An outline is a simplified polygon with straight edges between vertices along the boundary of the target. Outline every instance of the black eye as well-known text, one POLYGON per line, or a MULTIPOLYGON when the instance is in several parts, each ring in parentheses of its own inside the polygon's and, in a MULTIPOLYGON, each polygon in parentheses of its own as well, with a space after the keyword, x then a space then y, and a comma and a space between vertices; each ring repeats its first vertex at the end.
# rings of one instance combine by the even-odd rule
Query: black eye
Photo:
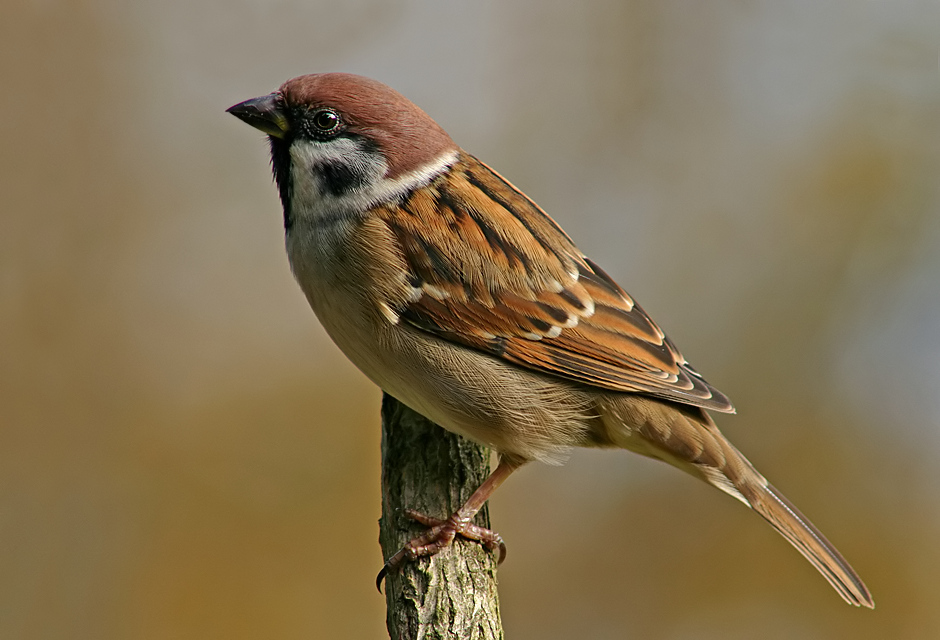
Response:
POLYGON ((322 109, 313 114, 312 118, 312 122, 315 128, 321 133, 330 133, 336 131, 340 125, 340 119, 337 113, 328 109, 322 109))

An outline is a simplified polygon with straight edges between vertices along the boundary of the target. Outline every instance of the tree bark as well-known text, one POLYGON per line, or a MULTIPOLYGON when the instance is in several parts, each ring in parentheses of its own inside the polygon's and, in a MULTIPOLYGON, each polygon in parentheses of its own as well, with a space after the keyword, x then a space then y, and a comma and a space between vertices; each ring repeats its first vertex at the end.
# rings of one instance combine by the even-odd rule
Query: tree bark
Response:
MULTIPOLYGON (((445 518, 457 510, 490 474, 489 450, 445 430, 385 394, 382 407, 382 516, 380 522, 380 542, 384 558, 388 558, 424 529, 403 514, 404 509, 410 508, 430 516, 445 518)), ((479 543, 466 540, 458 536, 452 545, 433 557, 404 562, 400 568, 386 577, 387 627, 392 640, 494 640, 503 638, 499 613, 496 575, 497 553, 490 553, 479 543)), ((473 522, 489 528, 488 508, 484 505, 473 522)))

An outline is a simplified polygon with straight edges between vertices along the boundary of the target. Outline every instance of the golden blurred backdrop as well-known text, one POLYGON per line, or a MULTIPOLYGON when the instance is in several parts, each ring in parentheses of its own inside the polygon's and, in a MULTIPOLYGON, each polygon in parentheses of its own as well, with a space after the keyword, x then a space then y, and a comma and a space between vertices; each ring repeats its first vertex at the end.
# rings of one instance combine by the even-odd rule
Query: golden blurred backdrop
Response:
POLYGON ((700 372, 733 398, 740 414, 718 419, 725 432, 839 547, 867 581, 879 608, 854 611, 772 530, 735 502, 665 466, 622 452, 575 451, 566 467, 529 466, 514 477, 492 501, 493 522, 510 546, 500 573, 503 618, 508 638, 940 638, 940 470, 940 5, 930 0, 808 2, 787 0, 512 2, 220 0, 117 3, 105 0, 9 0, 0 13, 0 87, 0 639, 383 638, 384 601, 372 584, 379 565, 379 394, 330 344, 292 281, 283 251, 280 213, 262 138, 223 110, 305 72, 343 70, 373 76, 399 89, 435 117, 458 141, 529 193, 658 320, 700 372))

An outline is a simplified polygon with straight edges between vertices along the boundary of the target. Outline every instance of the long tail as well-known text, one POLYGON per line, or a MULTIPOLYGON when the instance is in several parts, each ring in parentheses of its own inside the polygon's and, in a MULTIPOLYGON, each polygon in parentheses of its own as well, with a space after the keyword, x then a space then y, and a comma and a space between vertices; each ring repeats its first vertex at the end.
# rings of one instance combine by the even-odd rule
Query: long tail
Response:
POLYGON ((742 488, 750 506, 793 545, 823 576, 847 603, 857 606, 874 607, 874 602, 868 589, 860 577, 840 553, 814 525, 784 496, 775 487, 764 480, 764 486, 756 489, 742 488))
POLYGON ((825 578, 846 602, 852 605, 874 608, 874 602, 867 587, 852 567, 818 529, 784 496, 763 477, 751 464, 720 432, 708 414, 699 409, 652 401, 641 407, 633 399, 630 413, 641 418, 639 429, 626 431, 611 430, 614 442, 621 446, 668 462, 702 479, 746 504, 759 514, 798 550, 825 578))

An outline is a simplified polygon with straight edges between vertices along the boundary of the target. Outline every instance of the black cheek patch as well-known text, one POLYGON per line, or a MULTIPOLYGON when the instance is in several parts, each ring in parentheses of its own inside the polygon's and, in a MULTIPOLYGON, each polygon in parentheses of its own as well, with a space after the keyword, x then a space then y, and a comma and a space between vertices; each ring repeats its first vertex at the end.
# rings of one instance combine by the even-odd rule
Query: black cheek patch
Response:
POLYGON ((314 169, 322 178, 321 187, 333 197, 340 197, 355 189, 362 187, 364 183, 364 175, 343 162, 330 162, 319 165, 314 169))

